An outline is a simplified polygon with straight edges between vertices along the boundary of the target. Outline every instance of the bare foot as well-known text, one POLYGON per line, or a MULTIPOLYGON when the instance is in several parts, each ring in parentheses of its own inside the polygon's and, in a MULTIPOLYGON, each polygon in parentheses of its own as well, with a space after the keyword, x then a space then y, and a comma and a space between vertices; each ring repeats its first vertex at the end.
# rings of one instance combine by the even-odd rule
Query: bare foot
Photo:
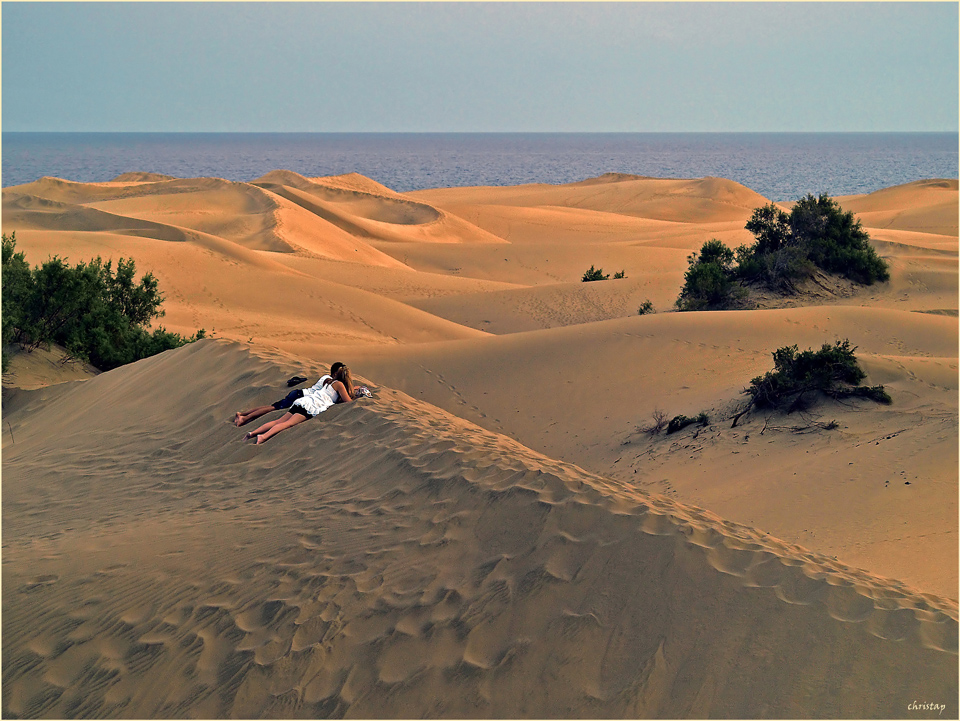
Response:
POLYGON ((240 419, 242 414, 240 412, 236 412, 234 421, 235 425, 239 427, 242 424, 240 419))
POLYGON ((253 433, 247 432, 246 434, 245 432, 244 439, 247 440, 248 440, 254 437, 254 435, 253 433))
POLYGON ((257 438, 256 444, 259 445, 267 441, 266 440, 263 436, 264 435, 258 435, 257 438))

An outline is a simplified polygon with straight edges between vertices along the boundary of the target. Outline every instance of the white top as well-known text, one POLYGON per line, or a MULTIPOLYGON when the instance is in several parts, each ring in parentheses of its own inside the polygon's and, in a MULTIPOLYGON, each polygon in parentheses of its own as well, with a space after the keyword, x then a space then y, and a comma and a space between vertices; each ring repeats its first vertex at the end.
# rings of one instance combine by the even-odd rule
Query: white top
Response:
POLYGON ((303 407, 312 417, 324 411, 336 403, 339 399, 339 393, 333 388, 333 382, 323 385, 324 381, 332 377, 328 375, 324 375, 313 387, 304 390, 304 395, 293 403, 293 405, 303 407))
POLYGON ((320 390, 324 387, 324 383, 326 379, 332 378, 329 374, 325 374, 312 386, 303 390, 304 395, 315 392, 320 390))

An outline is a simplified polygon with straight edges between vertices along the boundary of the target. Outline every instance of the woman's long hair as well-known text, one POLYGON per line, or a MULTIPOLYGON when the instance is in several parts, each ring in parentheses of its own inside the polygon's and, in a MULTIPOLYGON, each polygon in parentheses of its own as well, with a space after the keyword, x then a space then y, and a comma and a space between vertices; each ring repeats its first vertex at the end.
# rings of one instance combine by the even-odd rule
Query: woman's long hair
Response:
POLYGON ((338 369, 334 375, 334 379, 341 381, 344 385, 349 397, 352 399, 355 395, 350 369, 345 365, 338 369))

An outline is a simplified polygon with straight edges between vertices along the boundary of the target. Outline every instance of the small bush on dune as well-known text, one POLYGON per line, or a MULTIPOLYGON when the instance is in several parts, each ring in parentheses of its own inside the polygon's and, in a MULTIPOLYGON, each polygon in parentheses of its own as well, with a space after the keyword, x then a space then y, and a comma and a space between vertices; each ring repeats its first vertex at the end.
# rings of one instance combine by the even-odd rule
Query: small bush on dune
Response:
POLYGON ((667 427, 667 434, 671 434, 677 432, 690 425, 696 423, 703 427, 709 425, 709 416, 704 412, 702 412, 695 417, 688 417, 684 415, 675 416, 669 423, 667 427))
POLYGON ((625 276, 625 272, 626 271, 622 270, 620 272, 616 272, 613 277, 615 279, 623 279, 627 276, 625 276))
MULTIPOLYGON (((202 329, 189 338, 168 332, 161 327, 149 332, 144 326, 164 314, 160 308, 163 298, 156 279, 150 272, 136 281, 134 260, 120 259, 115 271, 111 261, 103 262, 101 258, 71 266, 59 257, 54 257, 32 270, 25 261, 23 252, 16 252, 16 237, 3 235, 2 239, 3 281, 3 344, 17 343, 23 348, 35 348, 53 343, 61 344, 73 356, 88 362, 102 370, 108 370, 202 338, 205 334, 202 329)), ((9 359, 5 355, 2 369, 7 370, 9 359)))
POLYGON ((773 353, 774 370, 753 379, 750 385, 744 392, 750 396, 752 405, 761 408, 785 409, 789 413, 803 406, 805 395, 820 393, 832 398, 859 397, 869 398, 882 403, 890 403, 891 399, 882 386, 864 387, 859 386, 865 375, 854 355, 855 347, 851 347, 848 339, 832 344, 824 344, 819 351, 810 350, 798 351, 797 345, 780 348, 773 353))
POLYGON ((599 281, 609 279, 609 274, 605 275, 603 274, 602 269, 595 269, 593 265, 591 265, 590 269, 583 274, 582 278, 582 282, 599 281))
POLYGON ((638 314, 641 315, 651 314, 655 313, 655 309, 651 301, 647 298, 641 305, 638 310, 638 314))

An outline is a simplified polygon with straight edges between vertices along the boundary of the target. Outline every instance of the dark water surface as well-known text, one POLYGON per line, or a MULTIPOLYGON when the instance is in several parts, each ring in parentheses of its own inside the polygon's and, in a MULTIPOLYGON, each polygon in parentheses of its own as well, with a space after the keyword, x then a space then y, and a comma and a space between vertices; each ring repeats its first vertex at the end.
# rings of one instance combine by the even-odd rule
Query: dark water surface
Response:
POLYGON ((291 170, 310 177, 358 172, 400 192, 435 187, 572 182, 610 172, 681 178, 716 176, 738 181, 772 200, 793 200, 808 193, 838 195, 863 193, 924 178, 958 178, 958 133, 806 133, 468 134, 458 133, 428 134, 66 133, 2 133, 2 186, 25 184, 46 175, 87 182, 107 181, 122 173, 136 171, 158 172, 178 177, 212 176, 247 182, 275 169, 291 170))

